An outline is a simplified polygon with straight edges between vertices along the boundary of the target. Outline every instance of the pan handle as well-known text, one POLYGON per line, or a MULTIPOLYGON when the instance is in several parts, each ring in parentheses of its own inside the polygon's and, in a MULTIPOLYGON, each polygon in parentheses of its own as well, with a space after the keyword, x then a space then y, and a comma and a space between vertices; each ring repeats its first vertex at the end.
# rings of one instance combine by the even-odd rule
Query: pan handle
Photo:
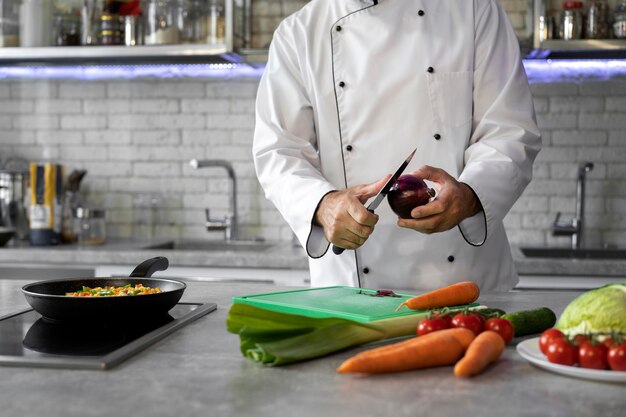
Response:
POLYGON ((163 271, 167 269, 169 265, 169 260, 165 257, 159 256, 147 260, 138 265, 132 272, 129 276, 131 277, 146 278, 151 277, 155 272, 159 271, 163 271))

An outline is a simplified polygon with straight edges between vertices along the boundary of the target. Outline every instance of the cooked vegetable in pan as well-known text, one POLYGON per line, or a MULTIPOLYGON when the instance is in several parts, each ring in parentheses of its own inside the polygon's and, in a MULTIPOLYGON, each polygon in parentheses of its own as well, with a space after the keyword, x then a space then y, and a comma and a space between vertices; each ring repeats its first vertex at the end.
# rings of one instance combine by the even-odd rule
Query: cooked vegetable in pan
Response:
POLYGON ((80 291, 66 293, 66 296, 83 297, 95 297, 118 296, 133 296, 151 294, 160 293, 161 289, 157 287, 153 288, 149 287, 145 287, 139 283, 133 286, 129 284, 119 287, 109 286, 92 288, 84 286, 80 291))

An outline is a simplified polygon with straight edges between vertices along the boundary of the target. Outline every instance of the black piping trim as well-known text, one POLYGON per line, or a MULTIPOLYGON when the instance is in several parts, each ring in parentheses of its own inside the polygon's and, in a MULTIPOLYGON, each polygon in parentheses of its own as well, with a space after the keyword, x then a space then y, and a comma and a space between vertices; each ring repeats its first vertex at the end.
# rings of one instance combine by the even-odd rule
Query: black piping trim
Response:
POLYGON ((469 241, 463 232, 461 227, 460 224, 456 226, 458 227, 461 234, 465 241, 470 245, 474 247, 479 247, 483 245, 486 241, 487 236, 487 224, 486 215, 484 211, 483 209, 483 215, 485 231, 485 239, 481 242, 477 244, 473 243, 474 242, 469 241))
MULTIPOLYGON (((305 250, 308 256, 313 259, 318 259, 324 256, 327 252, 330 245, 330 242, 326 247, 326 248, 322 254, 320 256, 316 257, 311 255, 308 250, 308 243, 311 237, 311 236, 313 229, 313 219, 311 219, 311 226, 305 245, 305 250)), ((333 192, 338 191, 336 190, 331 190, 322 196, 319 201, 314 212, 315 217, 315 213, 319 207, 320 204, 324 197, 333 192)))
MULTIPOLYGON (((334 30, 339 22, 349 16, 375 6, 378 4, 378 0, 373 0, 373 4, 364 8, 356 10, 338 19, 332 24, 330 29, 331 49, 331 62, 333 86, 337 115, 337 119, 339 130, 339 136, 344 178, 344 185, 347 189, 347 179, 345 163, 345 159, 341 123, 339 113, 339 109, 337 93, 337 81, 335 77, 334 52, 333 39, 334 30)), ((355 260, 357 276, 357 282, 359 289, 361 286, 361 282, 357 252, 355 249, 355 260)))
MULTIPOLYGON (((304 245, 306 246, 305 249, 307 253, 308 256, 313 259, 319 259, 323 257, 328 251, 328 249, 330 245, 330 243, 329 243, 323 253, 319 256, 313 256, 309 253, 308 249, 308 245, 304 245)), ((312 232, 312 227, 307 238, 307 244, 310 239, 312 232)))
POLYGON ((333 38, 334 30, 339 22, 347 17, 351 15, 362 11, 372 7, 378 4, 378 0, 374 0, 374 4, 352 12, 339 18, 332 24, 330 29, 331 49, 331 65, 333 85, 337 115, 337 119, 339 130, 339 137, 343 168, 344 180, 344 185, 347 189, 347 178, 345 164, 345 159, 342 133, 340 116, 339 115, 339 110, 337 92, 337 81, 335 75, 334 55, 334 51, 333 38))
MULTIPOLYGON (((468 240, 464 233, 463 232, 459 222, 457 226, 462 236, 466 242, 470 245, 474 247, 479 247, 483 245, 486 241, 488 234, 488 225, 484 208, 483 207, 482 211, 484 222, 485 237, 482 242, 476 244, 468 240)), ((466 185, 470 188, 480 203, 480 200, 475 192, 472 187, 470 187, 467 183, 463 183, 466 185)), ((482 207, 482 202, 481 205, 482 207)))

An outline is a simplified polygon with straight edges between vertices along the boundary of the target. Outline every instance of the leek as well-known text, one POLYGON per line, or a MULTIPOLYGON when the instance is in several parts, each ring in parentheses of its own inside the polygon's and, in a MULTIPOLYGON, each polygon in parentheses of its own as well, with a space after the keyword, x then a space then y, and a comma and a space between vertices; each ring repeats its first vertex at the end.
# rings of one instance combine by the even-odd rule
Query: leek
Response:
POLYGON ((354 346, 390 338, 415 335, 418 323, 428 315, 428 311, 366 323, 337 318, 315 318, 272 311, 245 304, 235 304, 231 307, 227 320, 227 331, 240 335, 240 348, 243 356, 261 364, 272 366, 278 366, 315 358, 354 346))

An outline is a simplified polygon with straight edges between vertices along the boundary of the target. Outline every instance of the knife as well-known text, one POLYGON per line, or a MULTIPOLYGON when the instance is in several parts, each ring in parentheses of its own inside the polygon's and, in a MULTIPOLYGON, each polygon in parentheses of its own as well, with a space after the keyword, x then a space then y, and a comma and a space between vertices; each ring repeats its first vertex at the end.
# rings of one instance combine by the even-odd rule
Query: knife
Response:
MULTIPOLYGON (((387 195, 390 189, 393 185, 398 179, 406 168, 412 159, 417 149, 416 147, 409 155, 392 176, 385 184, 381 189, 372 202, 367 206, 367 210, 373 213, 382 201, 387 195)), ((334 253, 338 255, 342 253, 345 249, 337 246, 333 244, 332 249, 334 253)))

